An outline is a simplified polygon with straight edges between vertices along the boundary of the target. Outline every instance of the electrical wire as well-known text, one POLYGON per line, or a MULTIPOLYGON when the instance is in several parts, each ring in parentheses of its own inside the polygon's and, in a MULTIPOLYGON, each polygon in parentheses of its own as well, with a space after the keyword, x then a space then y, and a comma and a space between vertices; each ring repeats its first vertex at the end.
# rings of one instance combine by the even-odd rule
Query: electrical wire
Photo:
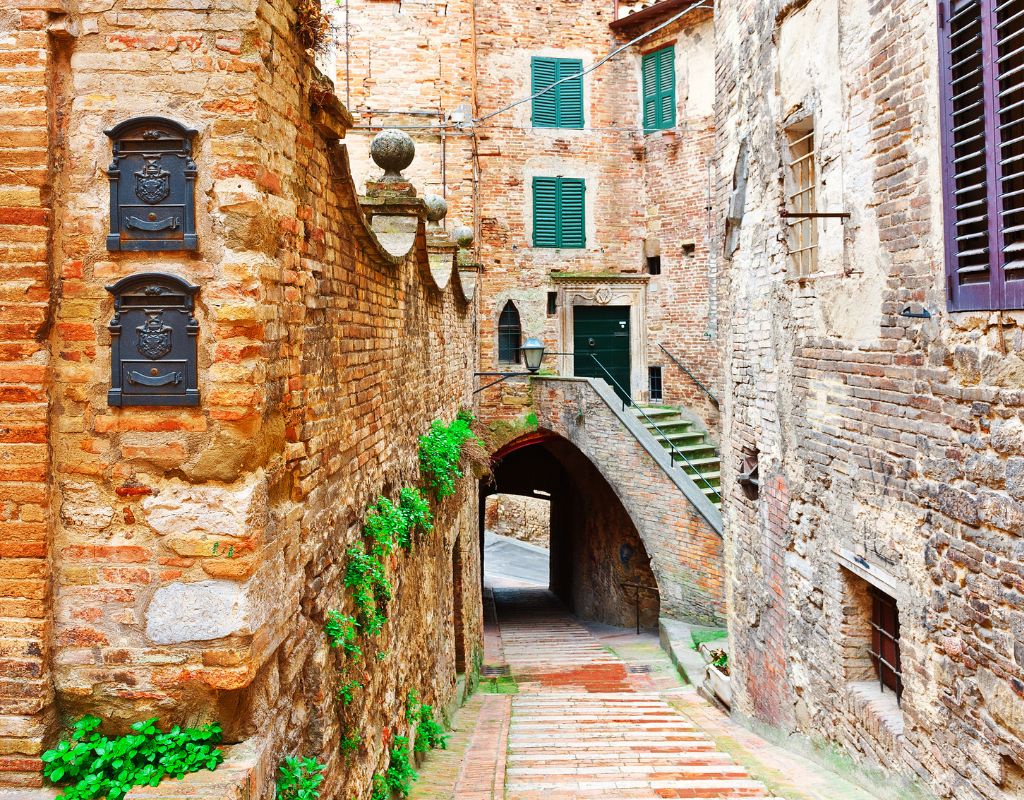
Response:
POLYGON ((562 83, 579 78, 595 70, 625 50, 675 22, 696 9, 713 9, 713 5, 706 5, 703 1, 690 6, 632 40, 618 47, 590 66, 577 73, 558 80, 541 90, 473 120, 474 124, 480 124, 485 122, 489 119, 530 101, 550 91, 562 83))

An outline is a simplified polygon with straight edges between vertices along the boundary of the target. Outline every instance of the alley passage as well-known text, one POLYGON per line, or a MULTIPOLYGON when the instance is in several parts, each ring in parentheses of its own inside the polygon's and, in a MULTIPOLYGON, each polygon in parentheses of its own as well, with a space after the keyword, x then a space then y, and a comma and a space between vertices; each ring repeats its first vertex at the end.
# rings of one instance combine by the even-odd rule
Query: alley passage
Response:
POLYGON ((537 589, 497 590, 496 595, 501 644, 506 661, 520 688, 513 698, 506 771, 507 800, 567 800, 571 798, 638 798, 642 799, 768 797, 768 791, 715 747, 711 740, 668 704, 662 695, 678 685, 672 676, 660 676, 644 663, 628 663, 608 650, 600 640, 562 611, 548 592, 537 589))

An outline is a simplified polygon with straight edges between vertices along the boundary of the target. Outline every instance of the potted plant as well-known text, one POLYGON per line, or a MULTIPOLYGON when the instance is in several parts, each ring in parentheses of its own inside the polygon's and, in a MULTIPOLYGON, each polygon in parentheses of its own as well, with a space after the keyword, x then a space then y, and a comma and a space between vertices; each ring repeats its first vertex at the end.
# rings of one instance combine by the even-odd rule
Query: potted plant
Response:
POLYGON ((706 668, 706 686, 727 708, 731 708, 732 695, 728 653, 720 649, 710 651, 711 659, 706 668))

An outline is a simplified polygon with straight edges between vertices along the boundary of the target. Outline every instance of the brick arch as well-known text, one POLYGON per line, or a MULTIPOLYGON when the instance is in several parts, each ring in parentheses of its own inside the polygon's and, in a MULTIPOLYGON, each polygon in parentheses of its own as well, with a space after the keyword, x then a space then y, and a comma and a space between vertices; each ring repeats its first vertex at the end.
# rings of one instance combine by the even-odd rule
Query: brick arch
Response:
MULTIPOLYGON (((488 494, 535 496, 534 490, 542 490, 550 504, 550 588, 570 609, 583 618, 614 625, 629 626, 635 623, 635 590, 622 584, 657 587, 646 546, 630 516, 597 467, 568 440, 551 430, 541 429, 518 437, 499 448, 492 457, 492 479, 481 491, 481 507, 488 494)), ((641 592, 641 624, 649 628, 657 625, 659 605, 657 592, 641 592)))
POLYGON ((663 449, 643 440, 644 433, 603 383, 585 379, 545 378, 531 380, 531 409, 538 419, 538 428, 502 444, 494 452, 493 461, 497 463, 518 451, 533 446, 570 448, 599 475, 626 513, 651 560, 651 569, 660 591, 662 610, 672 617, 705 624, 723 624, 725 616, 724 561, 720 514, 704 500, 698 489, 681 485, 679 470, 666 469, 663 449))

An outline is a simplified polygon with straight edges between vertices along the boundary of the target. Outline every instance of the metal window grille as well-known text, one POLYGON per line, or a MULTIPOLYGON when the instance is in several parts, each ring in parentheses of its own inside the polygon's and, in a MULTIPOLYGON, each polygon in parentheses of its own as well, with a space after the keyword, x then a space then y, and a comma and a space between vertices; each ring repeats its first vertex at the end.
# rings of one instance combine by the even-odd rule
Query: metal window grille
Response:
POLYGON ((649 275, 661 275, 661 259, 660 255, 647 256, 647 270, 649 275))
POLYGON ((888 688, 895 693, 899 702, 903 692, 900 650, 900 631, 898 609, 895 599, 875 588, 870 586, 870 594, 872 602, 872 614, 871 618, 872 642, 869 654, 879 680, 880 688, 888 688))
MULTIPOLYGON (((786 209, 792 213, 803 214, 816 212, 816 174, 814 140, 814 130, 811 128, 788 132, 788 177, 786 195, 786 209)), ((788 226, 789 251, 792 269, 798 275, 805 275, 817 271, 818 241, 818 227, 816 218, 797 217, 789 219, 788 226)))
POLYGON ((498 362, 506 364, 520 364, 520 349, 522 336, 520 318, 519 313, 512 301, 508 301, 500 314, 498 324, 498 362))
POLYGON ((659 402, 663 399, 662 366, 649 366, 649 394, 651 402, 659 402))

